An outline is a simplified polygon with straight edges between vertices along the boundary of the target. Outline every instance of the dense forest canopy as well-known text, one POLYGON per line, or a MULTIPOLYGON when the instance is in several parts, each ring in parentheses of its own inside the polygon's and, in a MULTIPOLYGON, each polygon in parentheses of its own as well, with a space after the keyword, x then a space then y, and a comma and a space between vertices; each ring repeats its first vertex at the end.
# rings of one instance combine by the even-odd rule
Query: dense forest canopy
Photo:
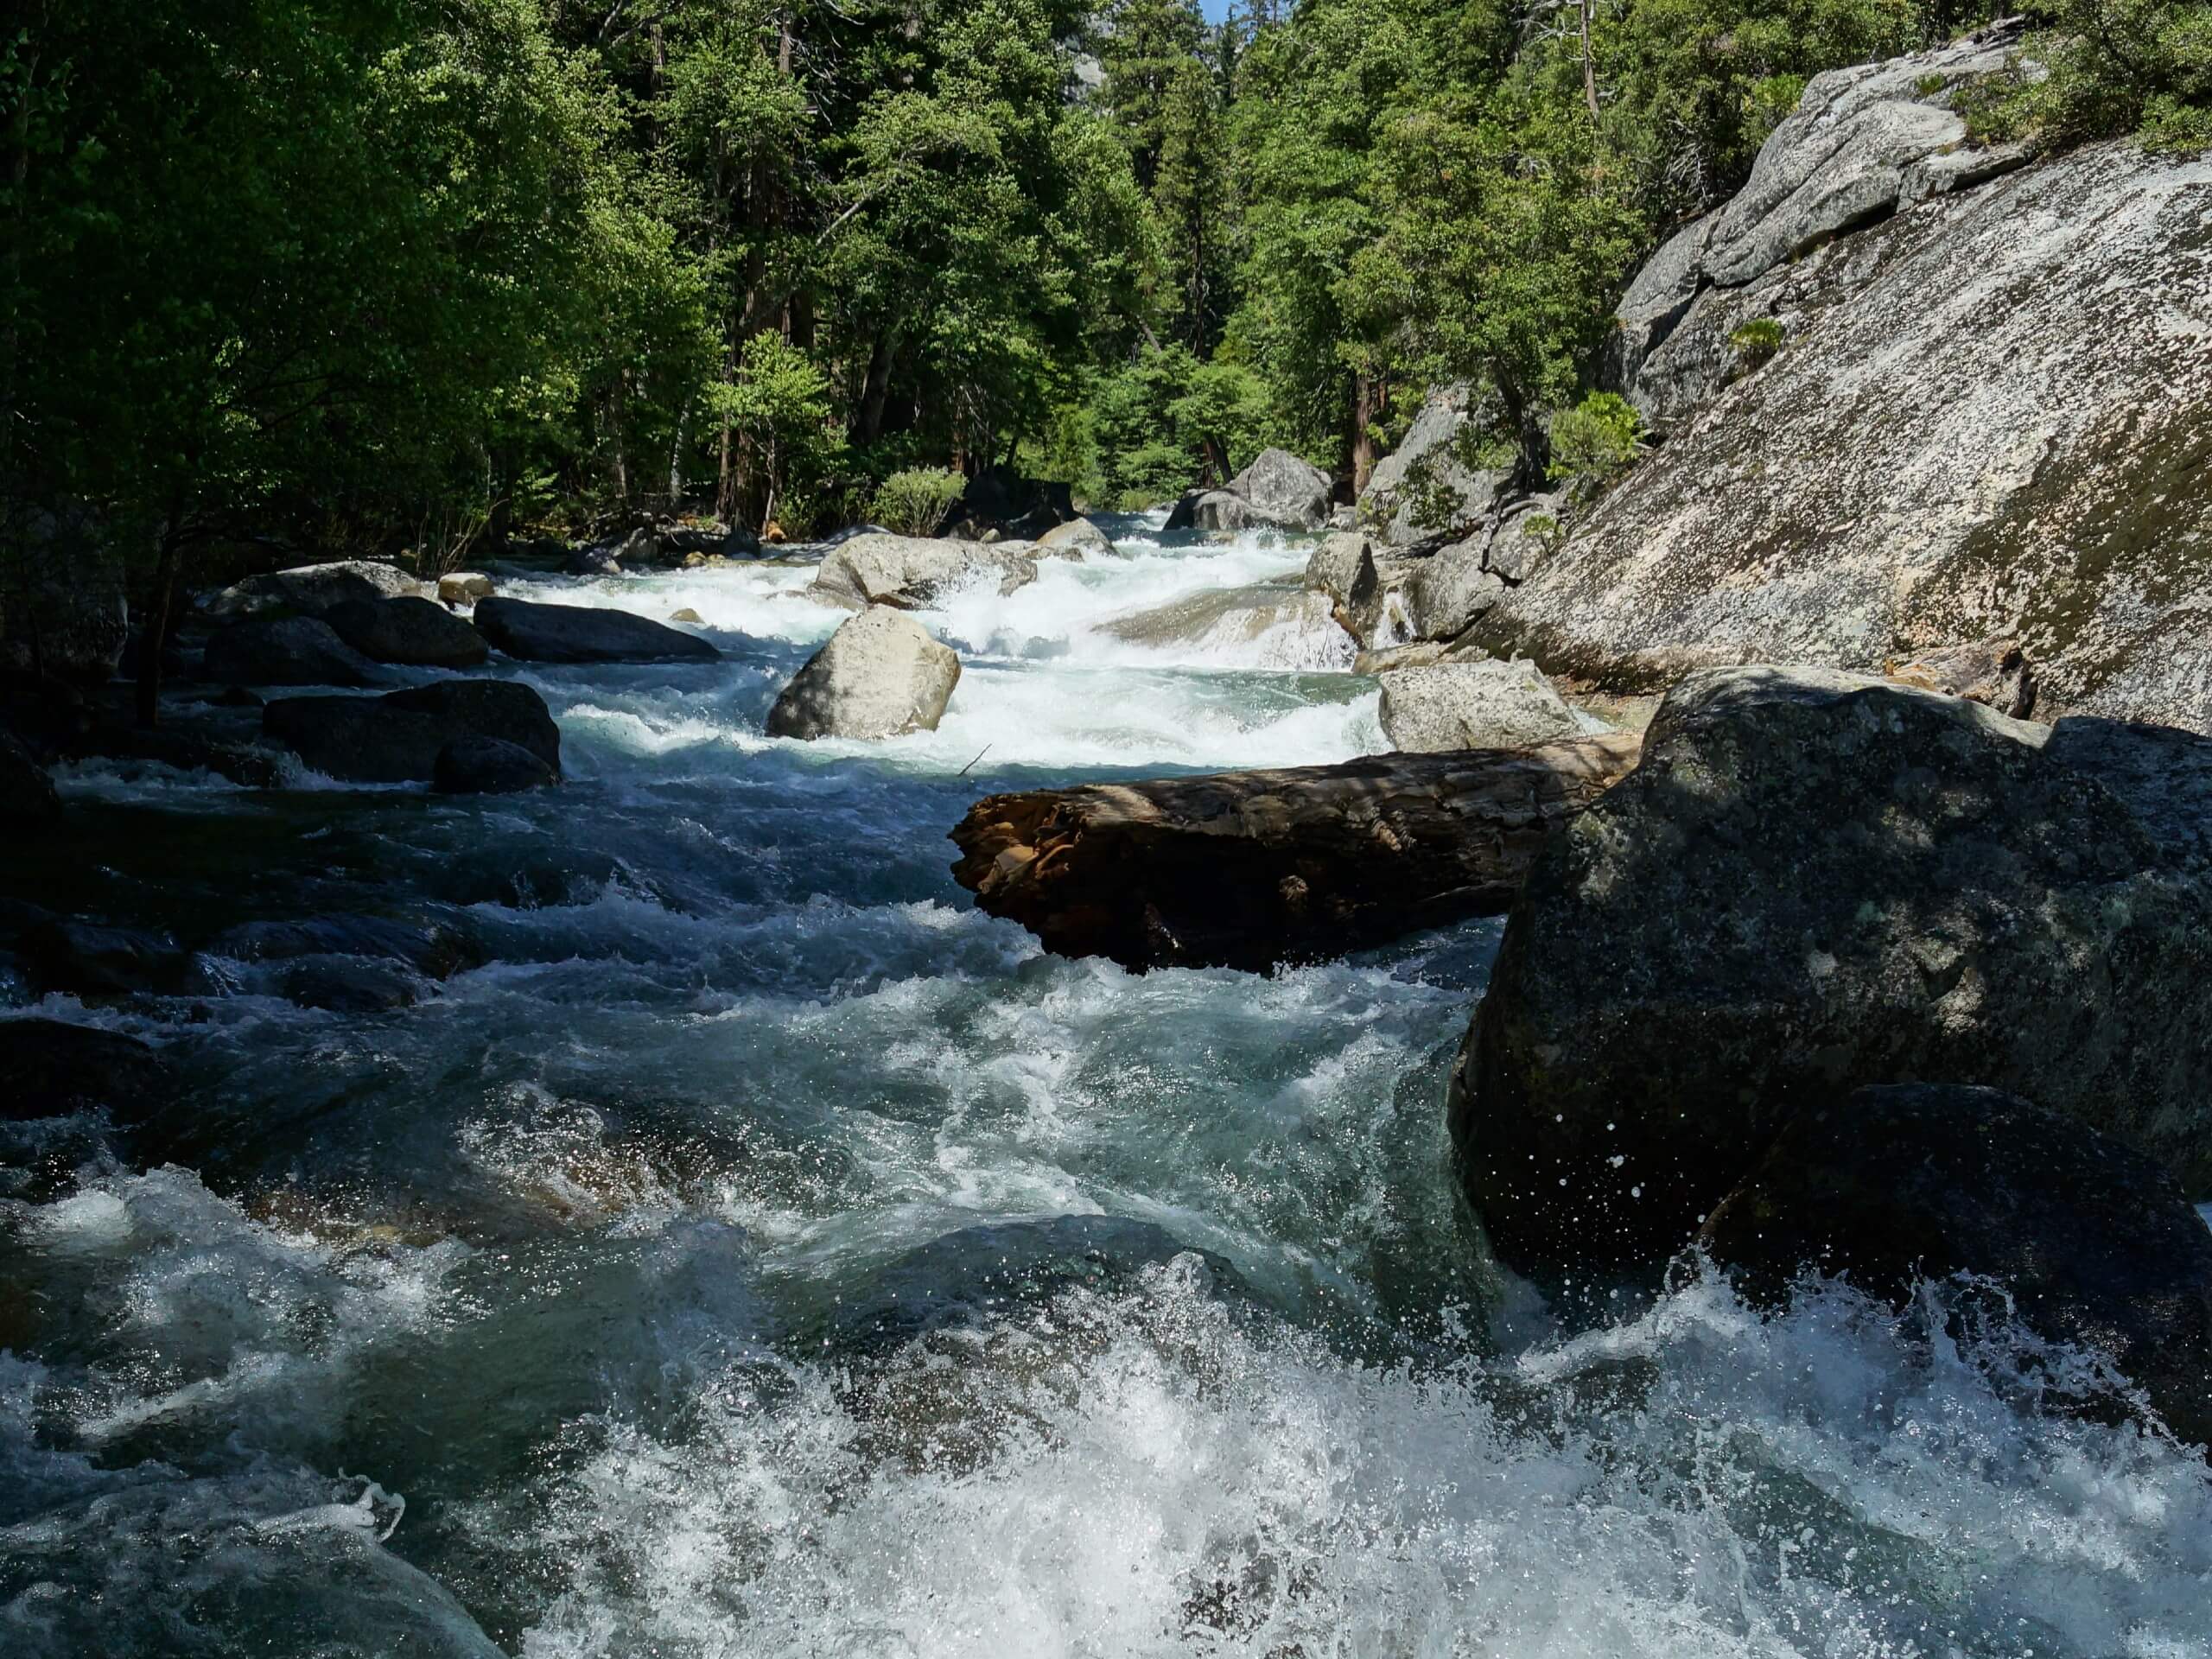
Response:
MULTIPOLYGON (((1551 419, 1585 396, 1625 276, 1671 227, 1726 199, 1811 74, 1951 36, 1989 15, 1978 0, 1250 0, 1219 26, 1179 0, 30 0, 0 48, 6 115, 1 378, 11 544, 42 512, 85 507, 147 570, 240 537, 329 548, 440 547, 538 524, 581 531, 659 507, 799 534, 861 518, 888 474, 1013 461, 1102 505, 1148 502, 1235 469, 1267 443, 1293 447, 1355 486, 1433 384, 1472 381, 1490 392, 1502 452, 1541 465, 1551 419)), ((2032 17, 2049 73, 1990 92, 1980 123, 2064 142, 2142 127, 2171 143, 2202 143, 2212 56, 2208 8, 2141 0, 2047 0, 2032 17)))

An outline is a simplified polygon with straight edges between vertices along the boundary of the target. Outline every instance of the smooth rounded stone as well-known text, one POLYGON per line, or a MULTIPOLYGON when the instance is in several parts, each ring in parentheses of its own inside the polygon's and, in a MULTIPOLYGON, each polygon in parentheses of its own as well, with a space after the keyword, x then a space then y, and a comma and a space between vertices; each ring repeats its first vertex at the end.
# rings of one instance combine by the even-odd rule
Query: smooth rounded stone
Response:
POLYGON ((1033 544, 1033 557, 1080 560, 1093 555, 1110 553, 1114 549, 1110 538, 1088 518, 1077 518, 1048 531, 1038 537, 1033 544))
POLYGON ((1464 539, 1487 518, 1510 478, 1511 467, 1486 468, 1471 465, 1463 454, 1471 429, 1494 419, 1496 410, 1472 397, 1465 385, 1452 385, 1432 392, 1396 449, 1376 466, 1357 504, 1360 520, 1389 546, 1432 549, 1464 539))
POLYGON ((950 592, 995 580, 1000 594, 1009 594, 1037 579, 1037 563, 1025 551, 972 542, 912 537, 872 531, 837 543, 823 560, 807 595, 817 602, 855 610, 880 605, 910 610, 927 608, 950 592))
POLYGON ((1582 735, 1582 723, 1534 664, 1523 662, 1468 660, 1393 670, 1382 675, 1381 721, 1395 748, 1404 753, 1435 753, 1469 748, 1526 748, 1582 735))
POLYGON ((74 919, 55 918, 35 924, 19 937, 16 948, 35 982, 42 990, 100 998, 171 991, 180 984, 188 965, 188 957, 169 938, 140 930, 102 925, 74 919))
POLYGON ((207 639, 202 674, 208 681, 250 686, 328 686, 360 687, 376 684, 385 678, 378 665, 346 642, 325 620, 309 616, 250 617, 220 627, 207 639))
POLYGON ((2137 1386, 2180 1440, 2200 1445, 2212 1439, 2212 1233, 2169 1173, 2111 1137, 2007 1093, 1974 1086, 1910 1084, 1859 1089, 1840 1104, 1810 1107, 1793 1118, 1699 1232, 1699 1245, 1758 1302, 1784 1302, 1804 1269, 1847 1279, 1863 1293, 1903 1304, 1922 1282, 1973 1275, 1959 1291, 1969 1311, 1996 1323, 2012 1316, 2046 1340, 2102 1351, 2137 1386))
POLYGON ((437 599, 448 606, 472 605, 480 600, 494 596, 495 585, 491 575, 480 572, 456 571, 440 577, 437 585, 437 599))
POLYGON ((500 680, 455 679, 372 697, 306 697, 274 700, 263 709, 264 734, 294 752, 313 770, 341 781, 372 783, 429 782, 435 778, 437 754, 454 737, 474 733, 519 744, 558 773, 560 732, 541 696, 527 686, 500 680))
POLYGON ((404 665, 454 669, 474 667, 487 660, 489 650, 480 632, 435 601, 409 596, 390 600, 344 601, 326 612, 323 620, 348 645, 376 662, 404 665))
POLYGON ((1906 659, 1891 659, 1885 666, 1885 677, 1903 683, 1947 695, 1966 697, 2018 719, 2033 715, 2036 700, 2035 676, 2017 639, 2001 637, 1973 644, 1923 652, 1906 659))
POLYGON ((318 616, 343 601, 423 595, 427 585, 393 565, 373 560, 347 560, 321 563, 249 577, 215 595, 207 607, 216 616, 245 616, 277 609, 318 616))
POLYGON ((450 794, 496 794, 516 793, 557 783, 557 773, 537 755, 518 743, 471 733, 454 738, 441 748, 433 764, 433 786, 438 792, 450 794))
POLYGON ((119 1123, 141 1122, 168 1103, 176 1086, 173 1068, 153 1046, 120 1033, 60 1020, 27 1017, 0 1020, 0 1119, 19 1122, 105 1109, 119 1123))
POLYGON ((52 828, 62 818, 62 804, 52 779, 26 747, 9 731, 0 728, 0 834, 22 834, 52 828))
POLYGON ((2162 728, 2066 720, 2053 729, 2011 720, 1980 704, 1834 671, 1745 668, 1695 674, 1669 696, 1649 728, 1640 767, 1554 838, 1522 892, 1451 1084, 1450 1121, 1469 1192, 1501 1257, 1517 1267, 1663 1261, 1688 1239, 1793 1113, 1865 1084, 1910 1080, 2005 1087, 2117 1137, 2175 1173, 2194 1199, 2212 1194, 2212 740, 2162 728))
POLYGON ((936 729, 962 671, 957 655, 908 616, 876 606, 844 622, 779 696, 767 716, 766 731, 772 736, 807 740, 833 737, 870 740, 936 729))
POLYGON ((1448 640, 1458 637, 1497 604, 1505 593, 1504 581, 1485 568, 1487 538, 1477 538, 1446 548, 1420 563, 1408 586, 1408 611, 1414 635, 1422 639, 1448 640))
POLYGON ((1310 531, 1325 528, 1330 518, 1333 481, 1327 473, 1286 450, 1270 447, 1230 482, 1230 490, 1247 501, 1267 522, 1310 531))
POLYGON ((299 1006, 345 1014, 371 1014, 391 1012, 414 1006, 420 999, 421 988, 412 974, 390 963, 337 959, 301 963, 285 972, 283 982, 284 996, 299 1006))
POLYGON ((503 654, 522 660, 570 664, 662 663, 706 662, 718 659, 721 654, 710 642, 630 612, 599 607, 554 605, 495 597, 479 601, 474 613, 474 627, 503 654))

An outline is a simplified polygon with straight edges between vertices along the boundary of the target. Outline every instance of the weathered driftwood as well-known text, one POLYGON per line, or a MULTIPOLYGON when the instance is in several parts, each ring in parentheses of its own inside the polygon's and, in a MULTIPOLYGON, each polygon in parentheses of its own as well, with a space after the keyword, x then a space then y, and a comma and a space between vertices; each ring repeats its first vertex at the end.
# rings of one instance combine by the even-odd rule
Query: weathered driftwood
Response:
POLYGON ((1419 929, 1506 909, 1550 829, 1587 805, 1636 766, 1641 739, 1611 734, 1528 749, 1381 755, 1333 766, 1151 780, 994 796, 976 804, 951 836, 963 853, 953 872, 988 912, 1020 922, 1058 955, 1106 957, 1127 967, 1224 966, 1262 971, 1374 945, 1419 929))

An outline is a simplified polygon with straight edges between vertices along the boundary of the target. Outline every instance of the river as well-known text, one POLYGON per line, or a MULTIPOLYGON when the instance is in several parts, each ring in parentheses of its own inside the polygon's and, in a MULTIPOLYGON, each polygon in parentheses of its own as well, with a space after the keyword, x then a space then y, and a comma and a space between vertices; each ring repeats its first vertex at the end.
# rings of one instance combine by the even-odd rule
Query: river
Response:
POLYGON ((2201 1460, 2135 1433, 2024 1408, 2016 1332, 1963 1346, 1834 1286, 1765 1322, 1695 1273, 1592 1330, 1560 1331, 1534 1293, 1490 1271, 1454 1192, 1441 1110, 1444 1077, 1499 932, 1483 921, 1274 979, 1052 960, 954 887, 946 832, 976 797, 1004 788, 1191 769, 1332 761, 1382 748, 1375 690, 1331 627, 1236 608, 1180 640, 1125 641, 1106 620, 1234 587, 1294 583, 1306 550, 1265 538, 1179 547, 1128 519, 1113 556, 1054 564, 1016 594, 966 594, 926 619, 967 664, 942 730, 879 746, 765 739, 770 702, 840 617, 807 601, 798 564, 505 583, 521 595, 696 615, 727 656, 714 667, 517 670, 559 717, 569 779, 557 791, 479 804, 321 784, 254 795, 212 779, 95 762, 62 774, 79 830, 46 903, 165 924, 194 938, 307 915, 396 914, 457 940, 466 963, 414 1009, 345 1016, 294 1007, 268 961, 203 955, 191 995, 107 1008, 36 1005, 161 1042, 188 1078, 162 1162, 134 1168, 85 1122, 8 1129, 0 1206, 0 1643, 4 1655, 1046 1656, 2176 1656, 2212 1653, 2212 1484, 2201 1460))

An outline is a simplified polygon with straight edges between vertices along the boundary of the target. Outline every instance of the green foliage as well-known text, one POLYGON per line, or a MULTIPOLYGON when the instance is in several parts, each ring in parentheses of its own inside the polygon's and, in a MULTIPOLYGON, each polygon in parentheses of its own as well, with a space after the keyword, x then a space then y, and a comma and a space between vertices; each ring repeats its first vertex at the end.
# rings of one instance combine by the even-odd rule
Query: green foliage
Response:
POLYGON ((944 469, 912 468, 891 474, 878 486, 868 508, 868 518, 889 530, 913 537, 935 536, 950 512, 963 493, 966 481, 963 474, 944 469))
POLYGON ((1635 464, 1641 449, 1641 421, 1635 409, 1618 394, 1591 393, 1573 407, 1559 411, 1551 423, 1549 477, 1555 481, 1581 480, 1602 485, 1618 479, 1635 464))
POLYGON ((2042 29, 2028 41, 2012 72, 1967 89, 1959 103, 1973 136, 1981 143, 2029 137, 2052 148, 2136 132, 2154 147, 2189 149, 2212 148, 2212 5, 2181 0, 2060 0, 2034 13, 2042 29))
POLYGON ((1779 321, 1770 317, 1756 317, 1746 321, 1732 330, 1728 338, 1746 370, 1755 370, 1771 359, 1780 350, 1785 340, 1784 330, 1779 321))

